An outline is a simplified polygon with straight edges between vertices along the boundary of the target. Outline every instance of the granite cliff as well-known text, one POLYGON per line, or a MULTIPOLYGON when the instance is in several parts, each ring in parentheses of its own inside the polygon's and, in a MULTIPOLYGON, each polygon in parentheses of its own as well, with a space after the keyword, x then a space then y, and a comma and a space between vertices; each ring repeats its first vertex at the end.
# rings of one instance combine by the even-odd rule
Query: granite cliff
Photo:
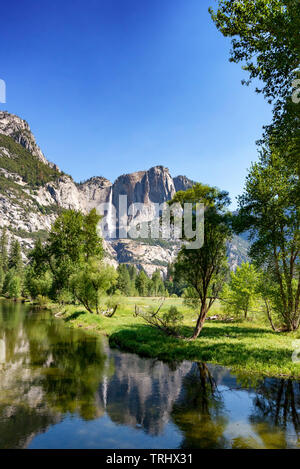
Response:
MULTIPOLYGON (((114 183, 102 177, 93 177, 78 185, 69 175, 65 174, 54 164, 48 161, 38 146, 27 122, 17 116, 4 112, 0 112, 0 225, 8 228, 10 236, 18 238, 21 243, 24 254, 32 247, 37 237, 45 237, 57 215, 62 208, 74 209, 86 212, 102 203, 113 204, 118 208, 118 195, 126 195, 128 203, 144 203, 151 215, 152 205, 170 200, 177 190, 185 190, 193 185, 193 182, 184 176, 171 177, 168 169, 162 166, 156 166, 147 170, 119 176, 114 183)), ((105 245, 108 261, 115 265, 119 262, 128 262, 136 264, 138 268, 144 268, 149 275, 158 267, 165 274, 168 263, 172 261, 179 247, 178 243, 165 243, 116 239, 106 241, 105 245)), ((229 250, 229 258, 232 266, 237 265, 246 253, 245 242, 238 237, 229 250)))

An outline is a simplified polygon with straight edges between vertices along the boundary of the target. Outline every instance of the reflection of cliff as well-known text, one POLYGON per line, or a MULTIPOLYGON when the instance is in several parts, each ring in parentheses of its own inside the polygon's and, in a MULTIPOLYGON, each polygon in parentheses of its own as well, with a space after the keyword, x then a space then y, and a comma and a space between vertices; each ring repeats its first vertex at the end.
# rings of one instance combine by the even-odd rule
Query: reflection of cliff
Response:
MULTIPOLYGON (((110 380, 103 381, 99 389, 100 401, 108 414, 113 421, 120 424, 124 424, 139 428, 152 435, 158 435, 162 433, 166 424, 170 421, 170 416, 175 404, 185 399, 187 383, 191 381, 194 385, 195 374, 199 369, 197 364, 188 362, 173 366, 156 360, 142 359, 135 355, 124 353, 120 354, 113 352, 115 364, 115 373, 110 380)), ((217 383, 222 381, 228 385, 236 385, 236 382, 229 372, 220 367, 213 367, 213 382, 217 383)), ((195 409, 194 402, 187 400, 186 404, 193 412, 195 409)), ((199 386, 196 391, 203 393, 199 386)), ((105 353, 110 354, 109 349, 105 353)), ((206 373, 210 374, 208 368, 206 373)))
POLYGON ((187 374, 191 367, 190 363, 186 362, 181 365, 173 372, 168 365, 154 360, 144 360, 132 354, 114 354, 115 366, 115 373, 109 381, 101 384, 99 391, 100 398, 103 406, 105 405, 107 413, 114 422, 140 428, 152 435, 159 435, 163 430, 165 425, 168 421, 174 403, 180 394, 181 390, 182 377, 187 374))

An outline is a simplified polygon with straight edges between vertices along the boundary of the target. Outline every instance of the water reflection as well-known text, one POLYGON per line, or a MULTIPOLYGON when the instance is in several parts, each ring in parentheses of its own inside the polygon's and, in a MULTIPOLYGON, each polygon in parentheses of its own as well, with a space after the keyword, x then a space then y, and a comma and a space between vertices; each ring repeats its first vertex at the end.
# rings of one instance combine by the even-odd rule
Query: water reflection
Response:
POLYGON ((89 337, 81 331, 68 329, 47 314, 37 314, 20 304, 2 303, 0 314, 0 447, 24 447, 36 432, 43 431, 51 424, 58 422, 63 414, 70 413, 76 413, 85 419, 93 419, 101 415, 101 408, 98 404, 98 396, 97 392, 102 374, 107 371, 108 365, 101 342, 94 337, 89 337))
POLYGON ((291 380, 279 379, 267 379, 260 383, 256 389, 256 394, 253 400, 253 410, 249 418, 255 430, 260 436, 265 445, 274 446, 284 448, 288 448, 291 443, 289 437, 295 433, 299 444, 300 432, 300 383, 291 380), (273 441, 270 442, 268 436, 271 432, 273 435, 273 441))
POLYGON ((186 362, 169 365, 156 360, 141 359, 137 356, 110 349, 105 340, 82 331, 68 328, 61 322, 44 313, 38 313, 21 304, 0 302, 0 448, 38 447, 151 448, 175 447, 188 448, 276 448, 299 447, 300 383, 295 381, 271 379, 259 380, 254 383, 246 382, 244 377, 235 377, 222 367, 186 362))
POLYGON ((182 431, 184 438, 181 444, 181 448, 223 448, 227 446, 224 434, 228 419, 224 411, 224 401, 214 378, 207 365, 203 364, 195 364, 183 380, 183 386, 184 392, 179 400, 173 405, 172 418, 176 424, 182 431))

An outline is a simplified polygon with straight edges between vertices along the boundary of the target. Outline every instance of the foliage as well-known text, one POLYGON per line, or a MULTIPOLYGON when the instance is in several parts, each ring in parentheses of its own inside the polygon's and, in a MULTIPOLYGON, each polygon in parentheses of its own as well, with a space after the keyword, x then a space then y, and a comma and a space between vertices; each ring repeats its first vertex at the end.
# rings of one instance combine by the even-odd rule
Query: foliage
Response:
POLYGON ((57 170, 44 163, 34 156, 21 145, 17 143, 10 137, 0 134, 0 148, 4 148, 8 150, 12 157, 7 156, 5 152, 0 149, 0 166, 11 173, 15 173, 22 177, 24 181, 33 187, 41 186, 47 183, 55 180, 61 177, 61 173, 57 170))
POLYGON ((193 298, 196 299, 199 307, 198 319, 192 337, 193 339, 197 338, 203 327, 208 311, 218 297, 226 278, 228 270, 226 255, 226 243, 230 238, 231 234, 230 221, 230 214, 225 210, 230 201, 226 192, 222 192, 215 188, 199 184, 196 184, 190 189, 184 192, 178 192, 171 202, 179 202, 183 208, 185 202, 193 203, 194 208, 196 203, 203 203, 205 208, 204 216, 205 220, 204 225, 204 241, 203 246, 199 249, 189 249, 184 245, 179 253, 175 263, 175 277, 184 281, 188 286, 193 298))
POLYGON ((149 286, 149 279, 144 270, 141 270, 138 274, 136 278, 136 287, 139 295, 142 296, 148 296, 149 286))
POLYGON ((164 281, 166 291, 168 292, 171 297, 174 297, 181 296, 187 286, 186 282, 181 279, 176 278, 175 273, 175 269, 174 264, 168 264, 167 273, 166 277, 165 282, 164 281))
POLYGON ((232 38, 232 47, 230 61, 235 63, 244 62, 243 69, 249 73, 249 79, 242 82, 247 84, 258 78, 263 85, 255 91, 263 94, 270 102, 275 101, 274 113, 276 120, 283 111, 287 101, 291 94, 291 86, 293 81, 297 76, 296 71, 299 67, 300 45, 299 41, 300 19, 300 4, 298 0, 220 0, 217 11, 209 10, 213 20, 218 28, 224 36, 232 38))
POLYGON ((7 290, 6 290, 9 297, 10 298, 16 299, 20 297, 22 292, 22 282, 20 277, 14 273, 10 276, 7 286, 7 290))
POLYGON ((130 275, 129 270, 126 264, 121 264, 117 266, 118 277, 116 287, 122 294, 126 296, 130 296, 132 292, 132 287, 130 275))
POLYGON ((173 328, 176 331, 181 324, 184 318, 183 314, 180 312, 176 306, 171 306, 162 316, 162 318, 165 323, 169 328, 173 328))
POLYGON ((182 313, 179 312, 176 306, 172 305, 168 310, 161 314, 160 315, 160 311, 162 307, 165 300, 163 300, 155 311, 153 308, 148 308, 148 310, 144 310, 140 308, 135 307, 135 315, 140 317, 149 325, 169 335, 179 337, 179 328, 181 324, 184 317, 182 313))
POLYGON ((253 306, 254 306, 258 296, 259 273, 257 271, 254 265, 247 262, 242 264, 240 267, 238 266, 235 272, 231 272, 230 277, 230 282, 222 293, 221 297, 223 300, 222 302, 226 311, 233 313, 237 315, 243 314, 245 319, 247 320, 248 314, 253 306))
POLYGON ((23 264, 21 249, 20 243, 16 240, 11 242, 11 246, 8 263, 8 267, 9 269, 13 269, 20 274, 22 270, 23 264))
POLYGON ((38 240, 35 245, 29 256, 31 265, 37 275, 46 270, 50 270, 53 277, 52 291, 51 295, 54 299, 60 292, 69 288, 69 281, 70 277, 76 270, 78 265, 89 261, 91 255, 101 260, 103 254, 102 241, 98 234, 98 224, 100 217, 94 208, 89 214, 85 215, 74 210, 66 210, 58 216, 52 227, 47 240, 44 245, 38 240))
POLYGON ((90 258, 87 262, 79 265, 76 272, 71 275, 70 282, 70 288, 77 300, 92 314, 95 310, 98 314, 100 311, 100 299, 116 281, 117 274, 114 268, 103 263, 97 258, 90 258))
POLYGON ((4 273, 6 273, 8 268, 8 245, 7 228, 3 226, 0 241, 0 257, 1 267, 4 273))
POLYGON ((155 296, 155 297, 164 295, 165 291, 164 283, 160 272, 157 268, 154 273, 152 275, 151 280, 149 284, 149 292, 150 296, 155 296))
POLYGON ((40 294, 36 296, 36 305, 41 309, 42 309, 46 308, 49 303, 49 298, 46 296, 44 296, 40 294))
POLYGON ((35 299, 39 296, 46 297, 50 295, 52 289, 53 277, 49 270, 43 271, 38 275, 36 271, 34 270, 32 266, 27 266, 25 273, 25 278, 24 280, 25 288, 31 298, 35 299))
POLYGON ((288 330, 295 330, 299 327, 300 317, 299 303, 300 293, 299 253, 300 247, 299 228, 300 224, 299 201, 299 179, 295 172, 295 168, 290 163, 277 149, 272 148, 263 152, 258 163, 253 164, 247 177, 244 194, 239 197, 240 212, 235 221, 235 227, 238 232, 249 231, 252 244, 249 253, 259 267, 263 268, 278 287, 278 303, 277 308, 280 312, 283 323, 288 330))

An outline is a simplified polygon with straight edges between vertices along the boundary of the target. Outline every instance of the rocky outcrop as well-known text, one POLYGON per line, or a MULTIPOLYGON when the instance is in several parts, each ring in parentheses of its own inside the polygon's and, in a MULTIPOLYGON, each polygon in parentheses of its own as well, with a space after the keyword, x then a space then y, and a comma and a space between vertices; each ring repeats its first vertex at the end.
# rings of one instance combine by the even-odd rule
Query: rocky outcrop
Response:
POLYGON ((196 183, 185 176, 180 175, 174 178, 173 179, 175 190, 176 192, 180 191, 184 191, 191 188, 196 183))
POLYGON ((0 133, 7 136, 11 137, 15 142, 20 144, 26 149, 33 155, 37 157, 39 160, 48 165, 57 167, 48 161, 38 146, 27 122, 19 117, 15 115, 9 113, 5 111, 0 111, 0 133))
POLYGON ((104 177, 92 177, 86 181, 77 185, 82 203, 83 207, 85 204, 85 209, 88 210, 96 207, 103 203, 108 203, 111 189, 112 187, 112 183, 104 177))
POLYGON ((117 178, 112 187, 113 195, 112 199, 116 209, 118 206, 118 199, 119 195, 127 195, 128 206, 134 203, 152 204, 150 203, 162 203, 171 199, 176 192, 173 180, 168 169, 162 166, 155 166, 146 171, 140 171, 129 174, 123 175, 117 178))
POLYGON ((118 261, 121 263, 135 264, 139 270, 143 269, 150 277, 156 269, 160 270, 164 276, 167 274, 167 265, 172 262, 176 256, 180 247, 179 243, 171 243, 167 246, 151 245, 142 240, 123 239, 121 240, 112 240, 110 244, 116 253, 118 261))

